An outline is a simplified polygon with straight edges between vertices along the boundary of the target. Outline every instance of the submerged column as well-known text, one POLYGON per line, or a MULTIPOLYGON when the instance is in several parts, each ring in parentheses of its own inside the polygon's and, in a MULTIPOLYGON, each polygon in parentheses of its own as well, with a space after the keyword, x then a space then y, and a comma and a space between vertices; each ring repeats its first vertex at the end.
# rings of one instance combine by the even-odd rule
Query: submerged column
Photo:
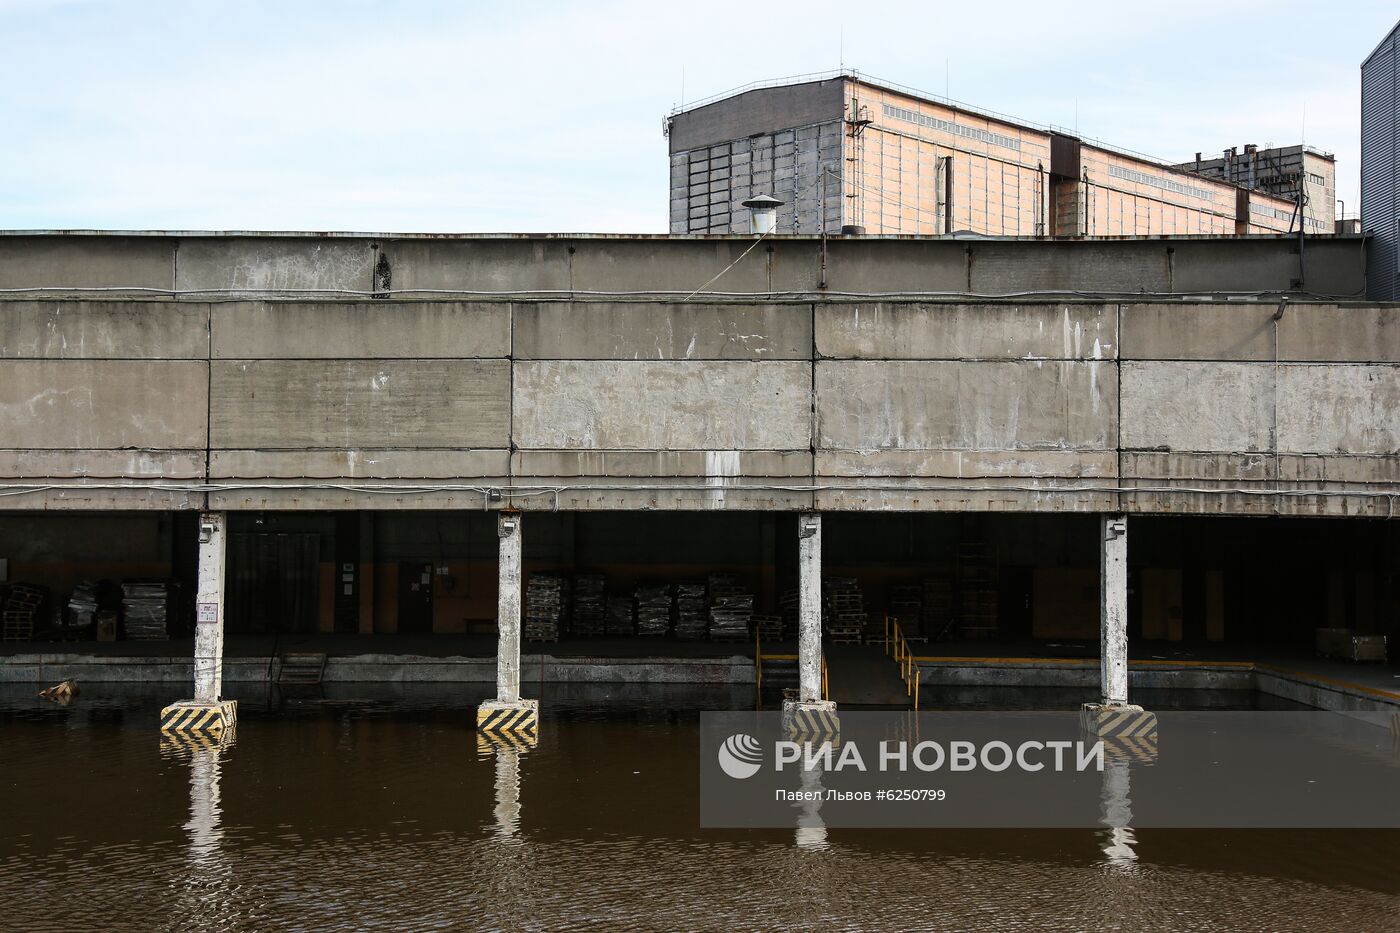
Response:
POLYGON ((784 701, 784 720, 789 732, 819 735, 834 733, 838 729, 834 704, 824 698, 822 690, 822 668, 823 662, 821 620, 821 515, 815 511, 798 515, 799 558, 799 620, 798 649, 799 688, 797 701, 784 701))
POLYGON ((484 732, 516 732, 533 733, 537 727, 538 702, 534 700, 525 700, 520 697, 521 612, 522 593, 521 578, 522 533, 522 513, 515 511, 503 511, 498 514, 499 559, 498 564, 498 624, 497 697, 479 706, 477 716, 478 728, 484 732))
POLYGON ((1127 515, 1109 513, 1099 517, 1100 582, 1101 698, 1099 703, 1085 704, 1081 713, 1085 729, 1095 735, 1145 738, 1156 734, 1156 716, 1128 703, 1127 580, 1127 515))
POLYGON ((205 512, 200 515, 193 676, 194 698, 167 706, 161 713, 162 731, 219 733, 233 726, 236 720, 236 701, 221 699, 224 631, 224 588, 227 516, 225 512, 205 512))

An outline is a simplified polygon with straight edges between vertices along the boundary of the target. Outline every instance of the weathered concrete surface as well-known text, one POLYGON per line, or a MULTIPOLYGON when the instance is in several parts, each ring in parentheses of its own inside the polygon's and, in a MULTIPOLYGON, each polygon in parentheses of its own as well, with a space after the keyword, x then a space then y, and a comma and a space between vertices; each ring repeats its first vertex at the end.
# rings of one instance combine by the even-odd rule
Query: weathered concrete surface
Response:
POLYGON ((0 358, 59 359, 207 359, 209 349, 209 305, 197 302, 161 301, 66 301, 45 300, 7 302, 0 317, 0 358))
POLYGON ((545 302, 519 304, 514 311, 514 358, 519 359, 711 360, 808 360, 812 354, 812 322, 810 305, 798 304, 607 302, 545 302))
POLYGON ((355 238, 289 237, 206 237, 192 236, 179 239, 175 262, 175 288, 184 292, 211 291, 247 291, 294 292, 324 290, 345 290, 372 291, 372 275, 376 254, 369 241, 355 238))
POLYGON ((1129 449, 1252 453, 1273 449, 1273 365, 1233 363, 1141 362, 1122 365, 1122 446, 1129 449))
POLYGON ((120 288, 173 289, 175 285, 175 256, 177 241, 174 237, 128 236, 102 236, 22 235, 0 236, 0 289, 44 288, 63 293, 67 290, 83 288, 120 288))
POLYGON ((511 316, 509 303, 396 301, 357 301, 225 302, 213 304, 212 327, 213 356, 217 359, 363 359, 505 358, 511 354, 511 316))
POLYGON ((1117 337, 1117 305, 1092 303, 1054 304, 1023 302, 967 304, 961 303, 860 302, 816 306, 816 349, 822 358, 957 360, 1113 359, 1117 337))
POLYGON ((507 450, 473 449, 377 449, 355 448, 342 450, 215 450, 210 452, 210 475, 215 478, 294 478, 435 479, 447 480, 464 477, 506 477, 509 472, 509 454, 507 450))
POLYGON ((1278 306, 1271 303, 1228 303, 1174 302, 1123 304, 1122 309, 1120 358, 1136 360, 1215 360, 1220 361, 1273 360, 1275 352, 1275 325, 1272 318, 1278 306))
POLYGON ((0 363, 0 449, 203 449, 207 430, 207 363, 190 361, 7 360, 0 363))
MULTIPOLYGON (((832 239, 827 245, 828 291, 815 294, 822 244, 806 238, 486 237, 358 236, 0 236, 0 267, 15 287, 57 289, 40 296, 0 292, 0 469, 12 508, 171 508, 210 497, 211 508, 388 508, 774 509, 970 509, 1386 515, 1400 474, 1399 306, 1252 296, 1288 286, 1295 244, 1276 240, 1023 241, 832 239), (117 269, 133 276, 101 299, 62 291, 111 277, 117 269), (418 289, 417 298, 369 299, 382 256, 394 291, 418 289), (180 286, 206 290, 174 300, 119 288, 180 286), (1286 497, 1235 493, 1233 487, 1309 493, 1286 497), (996 301, 972 296, 977 289, 1030 295, 996 301)), ((1343 284, 1361 268, 1355 241, 1310 241, 1307 259, 1343 284)))
POLYGON ((1400 454, 1400 365, 1318 365, 1295 364, 1278 367, 1278 448, 1284 451, 1302 453, 1365 453, 1400 454))
POLYGON ((1289 305, 1279 322, 1279 359, 1287 361, 1400 362, 1400 305, 1289 305))
POLYGON ((502 361, 333 361, 320 362, 280 361, 214 362, 209 402, 212 421, 211 447, 222 448, 469 447, 505 448, 509 445, 509 363, 502 361))
POLYGON ((659 450, 698 449, 724 451, 755 449, 783 450, 810 446, 810 364, 787 362, 619 362, 539 361, 514 364, 514 433, 516 445, 522 448, 613 450, 659 450))
POLYGON ((1114 445, 1117 403, 1111 364, 1095 362, 975 362, 955 361, 843 362, 823 361, 816 366, 816 389, 820 447, 854 449, 957 449, 986 450, 1108 448, 1114 445))

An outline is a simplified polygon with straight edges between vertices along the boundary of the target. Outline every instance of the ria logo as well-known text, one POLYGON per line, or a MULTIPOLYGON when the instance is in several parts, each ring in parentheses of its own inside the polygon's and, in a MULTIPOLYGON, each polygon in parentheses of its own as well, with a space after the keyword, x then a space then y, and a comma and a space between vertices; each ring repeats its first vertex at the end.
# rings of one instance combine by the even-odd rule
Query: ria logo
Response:
POLYGON ((718 753, 718 762, 725 774, 734 779, 747 779, 761 770, 762 752, 759 741, 747 734, 739 733, 730 736, 720 747, 718 753))

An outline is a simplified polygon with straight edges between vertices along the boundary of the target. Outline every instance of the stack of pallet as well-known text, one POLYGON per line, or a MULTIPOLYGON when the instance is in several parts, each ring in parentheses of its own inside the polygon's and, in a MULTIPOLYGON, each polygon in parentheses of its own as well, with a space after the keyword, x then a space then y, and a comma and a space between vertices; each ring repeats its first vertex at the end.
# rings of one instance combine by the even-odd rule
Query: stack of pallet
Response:
POLYGON ((552 573, 532 573, 527 584, 523 636, 527 641, 546 642, 558 642, 565 605, 565 580, 561 575, 552 573))
POLYGON ((605 597, 606 577, 600 574, 578 574, 574 576, 573 591, 572 634, 586 636, 601 635, 606 632, 605 607, 605 597))
POLYGON ((971 639, 995 638, 998 633, 999 576, 996 553, 990 545, 966 542, 958 547, 958 627, 960 637, 971 639))
POLYGON ((124 634, 127 639, 140 640, 162 640, 168 637, 167 622, 169 598, 169 584, 164 581, 129 581, 122 584, 122 605, 124 634))
POLYGON ((887 613, 899 621, 902 632, 908 637, 915 637, 921 635, 923 609, 922 588, 918 585, 899 585, 891 587, 887 613))
POLYGON ((605 611, 605 630, 607 635, 635 635, 636 628, 634 618, 634 601, 632 595, 613 594, 606 596, 605 611))
POLYGON ((925 578, 922 582, 922 635, 929 640, 942 640, 950 637, 955 621, 953 606, 953 588, 952 579, 947 576, 925 578))
POLYGON ((706 615, 706 584, 696 582, 683 582, 676 585, 676 618, 674 634, 676 638, 687 640, 699 640, 706 637, 708 627, 706 615))
POLYGON ((754 614, 752 618, 752 624, 762 642, 768 643, 781 640, 783 632, 783 618, 779 615, 754 614))
POLYGON ((711 574, 709 578, 709 638, 714 641, 746 641, 750 633, 750 622, 753 612, 753 594, 746 592, 734 576, 727 574, 711 574))
POLYGON ((23 583, 16 583, 10 587, 0 619, 0 640, 9 641, 29 640, 33 634, 35 618, 39 613, 47 592, 41 587, 23 583))
POLYGON ((659 585, 639 585, 636 592, 637 616, 636 634, 643 636, 663 637, 669 634, 671 622, 672 595, 670 586, 666 584, 659 585))
POLYGON ((93 623, 97 607, 96 585, 91 581, 82 581, 76 585, 67 603, 67 617, 65 621, 65 626, 70 629, 79 629, 86 628, 93 623))
POLYGON ((825 616, 822 627, 833 644, 861 644, 867 620, 862 594, 856 579, 844 577, 829 577, 824 582, 824 600, 825 616))

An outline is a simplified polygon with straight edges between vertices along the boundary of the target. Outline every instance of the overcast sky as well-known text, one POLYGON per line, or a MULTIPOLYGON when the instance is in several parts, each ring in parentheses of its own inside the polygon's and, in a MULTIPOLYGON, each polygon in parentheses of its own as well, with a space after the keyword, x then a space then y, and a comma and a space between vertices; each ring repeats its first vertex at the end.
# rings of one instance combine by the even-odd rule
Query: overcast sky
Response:
POLYGON ((1112 144, 1179 161, 1234 145, 1306 142, 1337 154, 1340 196, 1351 213, 1357 206, 1359 65, 1400 16, 1393 2, 1114 3, 922 2, 662 2, 525 3, 134 0, 0 0, 0 228, 665 232, 668 158, 661 123, 671 107, 749 82, 845 67, 1039 123, 1059 124, 1112 144))

